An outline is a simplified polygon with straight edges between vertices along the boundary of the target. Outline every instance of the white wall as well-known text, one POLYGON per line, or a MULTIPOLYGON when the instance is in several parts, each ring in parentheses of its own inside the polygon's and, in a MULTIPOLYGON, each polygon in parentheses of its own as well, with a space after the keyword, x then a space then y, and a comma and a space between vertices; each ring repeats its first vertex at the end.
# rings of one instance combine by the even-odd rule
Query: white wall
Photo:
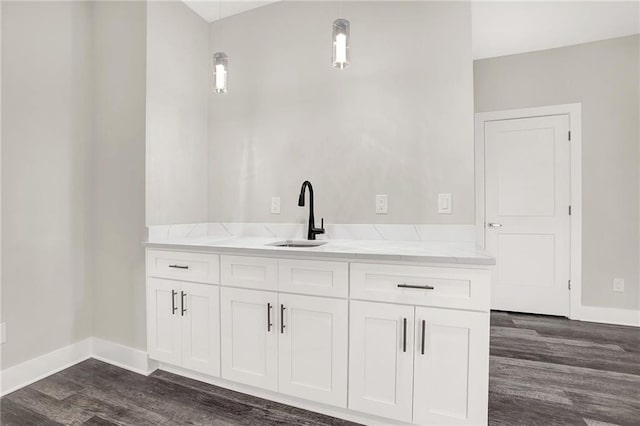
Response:
POLYGON ((620 38, 536 52, 475 61, 475 108, 477 112, 582 102, 583 144, 582 148, 583 226, 582 272, 583 288, 583 304, 591 306, 637 309, 639 305, 639 260, 640 230, 639 198, 640 166, 639 162, 640 118, 640 35, 620 38), (617 277, 625 279, 626 293, 612 292, 612 280, 617 277))
POLYGON ((94 99, 93 138, 88 157, 87 230, 88 271, 87 278, 93 289, 93 336, 142 349, 146 348, 145 309, 145 256, 141 242, 145 240, 145 90, 146 68, 146 2, 110 2, 100 1, 93 4, 94 99))
POLYGON ((2 346, 2 369, 80 340, 91 335, 91 300, 90 287, 85 280, 85 218, 84 211, 85 175, 85 148, 91 136, 91 4, 83 2, 64 3, 3 1, 2 26, 2 189, 2 321, 7 323, 7 343, 2 346))
POLYGON ((352 66, 342 72, 331 67, 331 26, 341 7, 337 2, 279 2, 212 23, 210 52, 223 51, 229 55, 229 92, 223 95, 209 94, 209 221, 304 222, 308 210, 296 206, 302 180, 311 179, 316 193, 316 217, 331 223, 472 223, 474 211, 473 154, 473 92, 469 3, 463 2, 345 2, 342 6, 343 16, 351 21, 352 66), (437 215, 437 193, 453 193, 453 215, 437 215), (375 194, 389 194, 389 215, 375 215, 375 194), (270 197, 281 196, 282 214, 270 215, 270 197))
POLYGON ((207 154, 208 150, 207 131, 207 102, 211 79, 211 62, 208 53, 208 24, 181 1, 148 2, 147 45, 147 90, 146 197, 147 225, 201 222, 207 221, 207 154))

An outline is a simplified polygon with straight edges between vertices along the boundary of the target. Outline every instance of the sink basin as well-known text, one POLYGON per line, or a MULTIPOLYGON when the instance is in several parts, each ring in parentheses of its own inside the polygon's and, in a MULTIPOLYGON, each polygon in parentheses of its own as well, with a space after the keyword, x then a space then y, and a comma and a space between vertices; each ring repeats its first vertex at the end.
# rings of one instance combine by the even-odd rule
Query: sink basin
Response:
POLYGON ((280 242, 268 244, 266 244, 270 246, 281 247, 285 247, 306 248, 317 247, 326 244, 326 242, 317 241, 303 240, 288 240, 280 242))

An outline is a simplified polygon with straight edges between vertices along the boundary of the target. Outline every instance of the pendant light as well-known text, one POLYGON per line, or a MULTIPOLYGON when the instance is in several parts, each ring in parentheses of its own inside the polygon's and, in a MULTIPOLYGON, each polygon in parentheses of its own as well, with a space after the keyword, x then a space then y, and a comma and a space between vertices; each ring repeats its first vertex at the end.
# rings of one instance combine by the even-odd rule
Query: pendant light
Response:
POLYGON ((225 53, 221 52, 216 52, 213 57, 213 66, 214 88, 214 93, 227 93, 227 75, 228 57, 225 53))
MULTIPOLYGON (((213 55, 213 89, 215 93, 227 93, 228 60, 228 56, 223 52, 218 52, 213 55)), ((222 0, 220 0, 219 5, 219 19, 223 19, 222 12, 222 0)))
POLYGON ((338 18, 333 23, 332 39, 333 45, 333 49, 332 62, 333 66, 339 69, 344 69, 350 65, 350 38, 349 34, 350 28, 350 24, 348 20, 342 18, 338 18))

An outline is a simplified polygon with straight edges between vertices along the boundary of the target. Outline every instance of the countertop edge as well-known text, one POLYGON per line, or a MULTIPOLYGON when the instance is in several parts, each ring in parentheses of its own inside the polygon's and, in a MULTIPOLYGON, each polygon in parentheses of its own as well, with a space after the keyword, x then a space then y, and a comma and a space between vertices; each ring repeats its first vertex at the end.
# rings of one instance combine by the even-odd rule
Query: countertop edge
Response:
POLYGON ((213 244, 203 244, 184 242, 143 242, 142 246, 146 248, 167 249, 175 249, 237 254, 264 255, 294 256, 338 259, 347 260, 364 260, 402 262, 444 264, 478 266, 495 266, 495 259, 483 257, 461 257, 429 255, 417 255, 374 253, 318 252, 311 249, 298 249, 266 246, 262 248, 248 247, 234 247, 220 246, 213 244))

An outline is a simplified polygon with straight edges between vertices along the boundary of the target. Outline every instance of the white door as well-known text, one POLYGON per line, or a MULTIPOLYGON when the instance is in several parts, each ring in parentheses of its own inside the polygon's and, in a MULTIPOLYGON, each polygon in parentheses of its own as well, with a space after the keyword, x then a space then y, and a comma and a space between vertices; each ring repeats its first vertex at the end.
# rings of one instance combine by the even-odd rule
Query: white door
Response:
POLYGON ((277 348, 278 318, 277 295, 272 292, 268 292, 221 287, 221 330, 222 362, 222 378, 258 387, 277 391, 277 348))
POLYGON ((414 306, 352 301, 350 305, 350 338, 349 385, 349 408, 371 414, 407 422, 412 422, 412 390, 413 380, 414 306))
POLYGON ((492 309, 566 316, 569 314, 570 240, 570 164, 569 117, 565 115, 550 116, 486 122, 484 127, 485 147, 485 230, 487 251, 497 259, 492 287, 492 309))
POLYGON ((152 278, 148 278, 147 283, 147 330, 148 350, 150 358, 171 364, 180 365, 182 359, 181 334, 181 319, 179 309, 179 301, 181 282, 152 278))
POLYGON ((279 294, 279 302, 283 309, 282 325, 279 330, 279 392, 294 396, 341 407, 346 407, 347 401, 348 324, 348 306, 346 300, 284 294, 279 294))
POLYGON ((414 374, 413 422, 420 425, 433 424, 463 424, 472 425, 487 424, 487 419, 489 348, 489 314, 483 313, 456 311, 442 309, 416 307, 416 340, 414 374))
POLYGON ((220 377, 220 324, 219 287, 206 284, 182 283, 180 308, 182 323, 183 367, 210 375, 220 377))

